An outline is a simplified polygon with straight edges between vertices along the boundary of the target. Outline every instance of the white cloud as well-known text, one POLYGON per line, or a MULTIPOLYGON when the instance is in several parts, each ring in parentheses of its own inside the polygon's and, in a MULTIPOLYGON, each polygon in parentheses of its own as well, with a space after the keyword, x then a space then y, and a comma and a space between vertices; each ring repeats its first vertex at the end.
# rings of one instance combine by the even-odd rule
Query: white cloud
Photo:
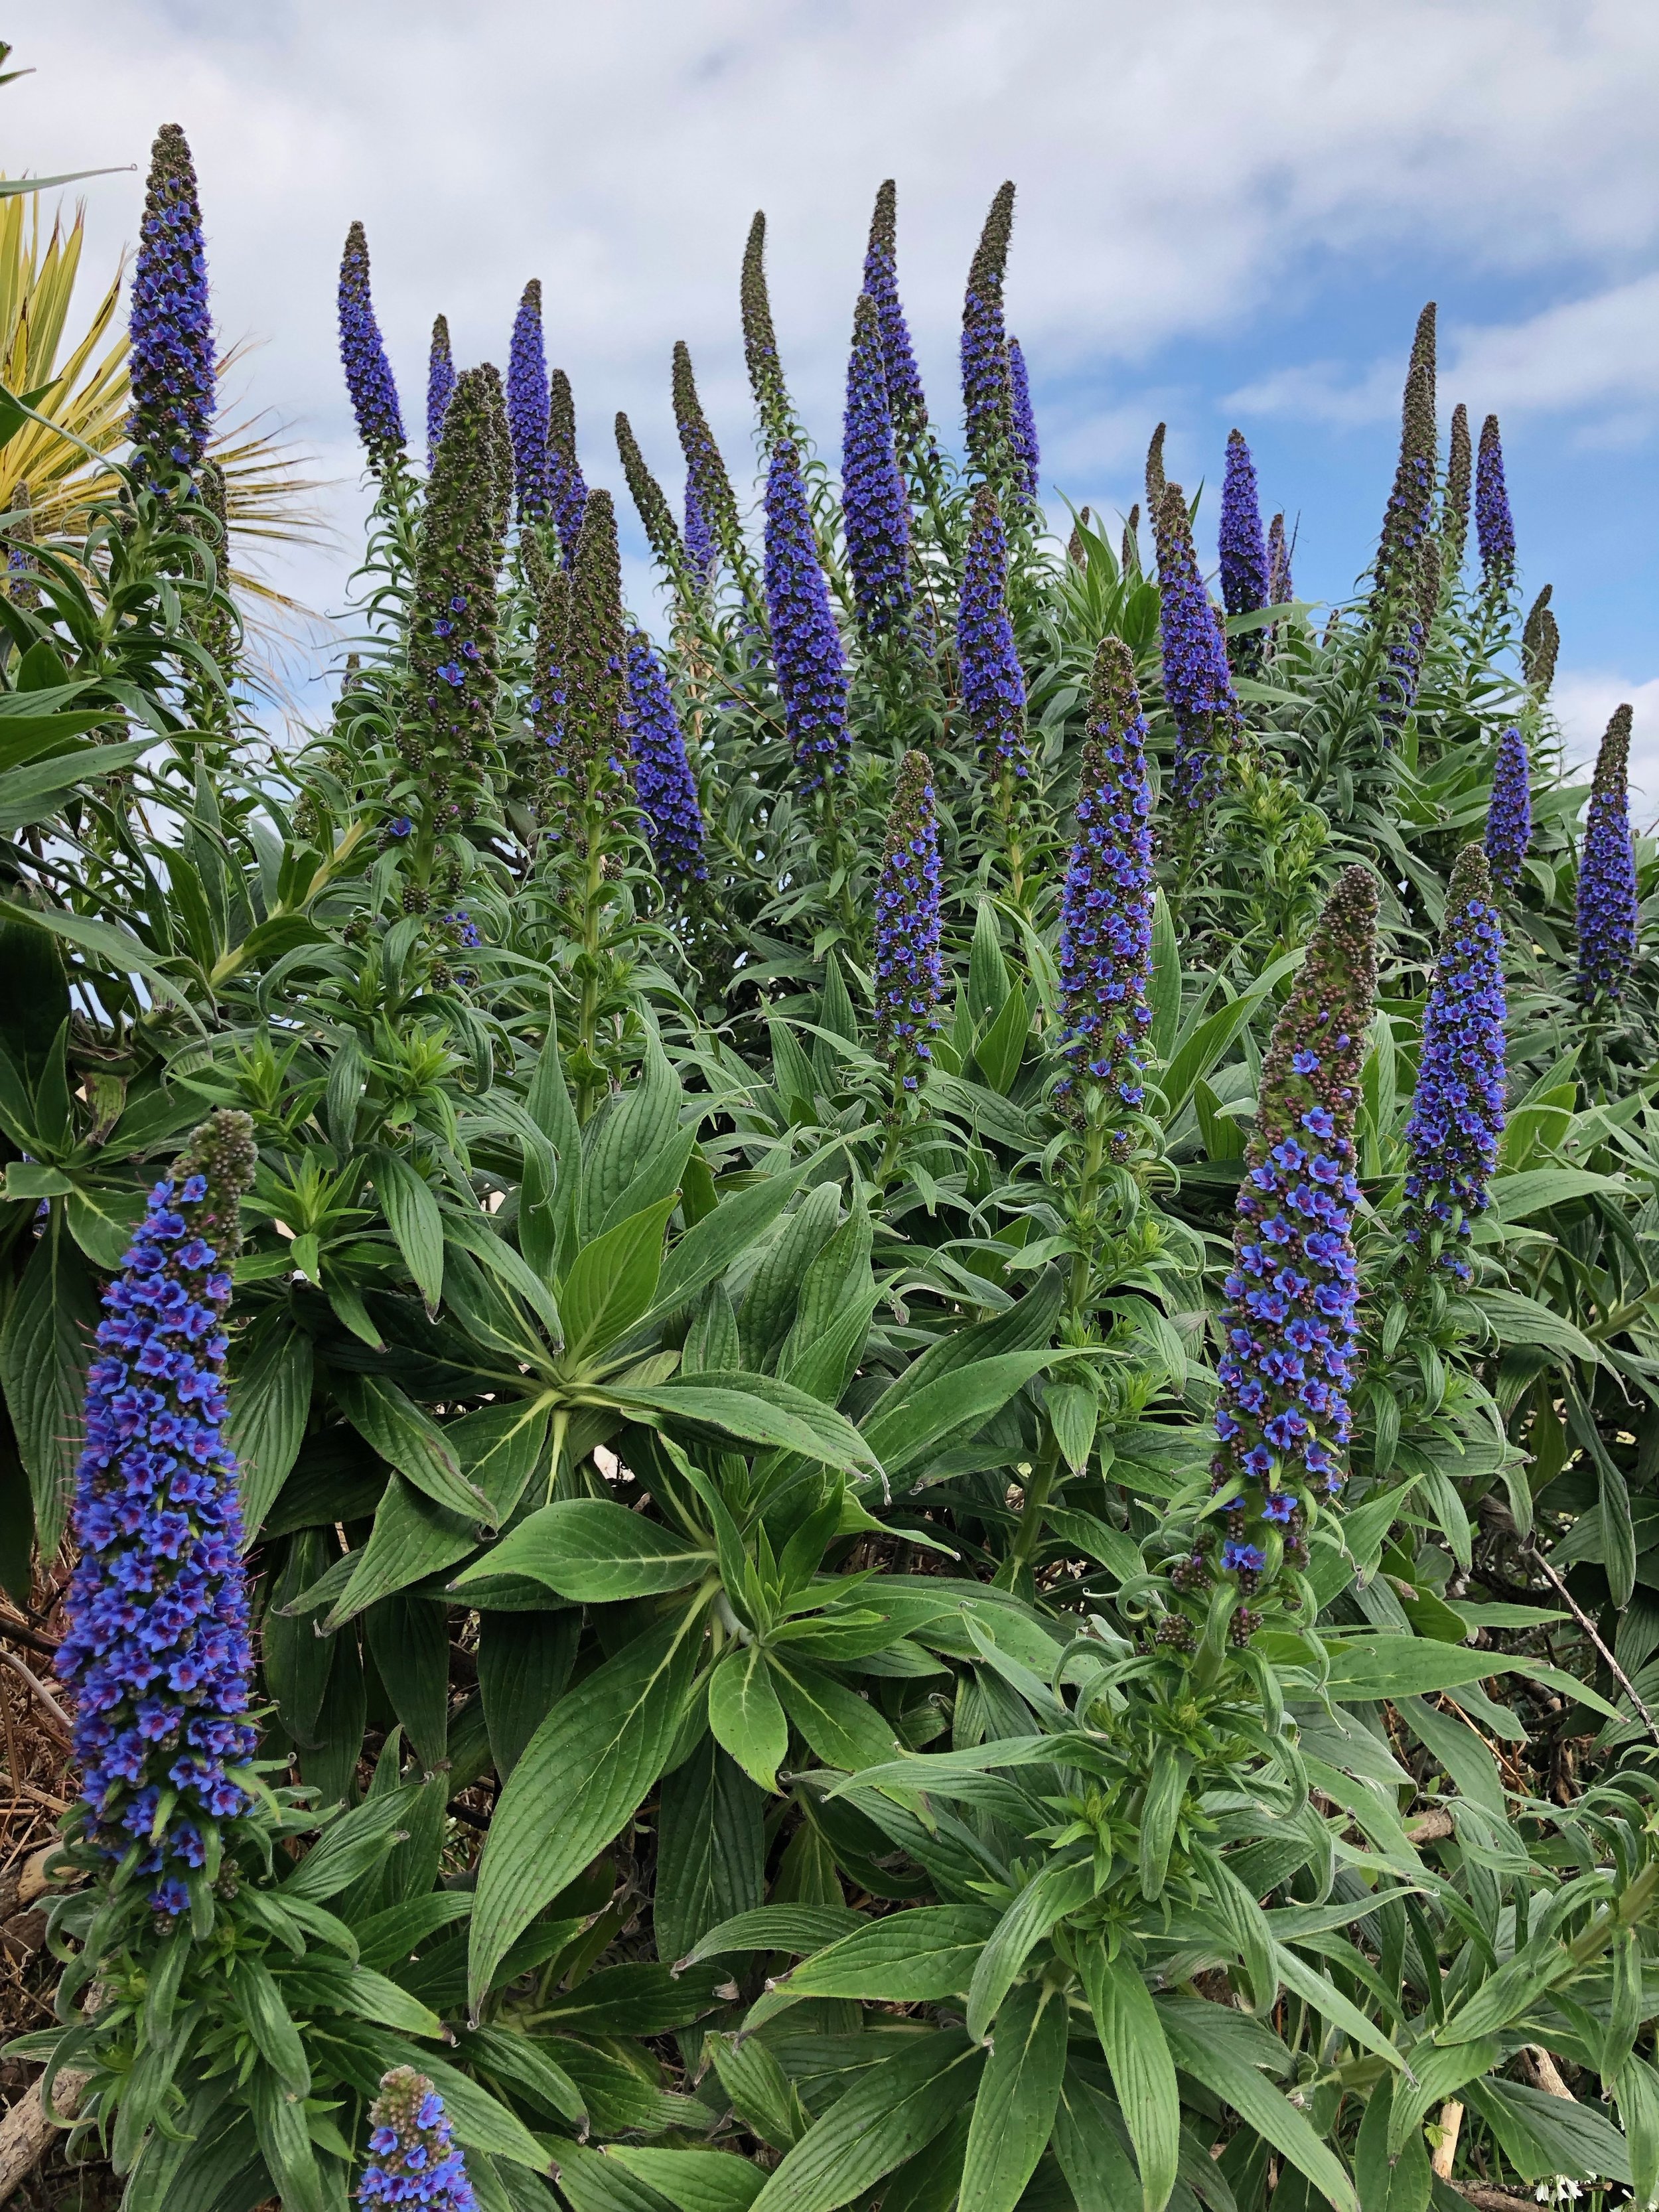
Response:
POLYGON ((1552 687, 1551 702, 1563 730, 1568 762, 1589 774, 1598 745, 1615 707, 1627 702, 1634 708, 1630 769, 1633 817, 1638 827, 1646 828, 1659 817, 1659 676, 1638 683, 1599 672, 1580 671, 1559 673, 1552 687))

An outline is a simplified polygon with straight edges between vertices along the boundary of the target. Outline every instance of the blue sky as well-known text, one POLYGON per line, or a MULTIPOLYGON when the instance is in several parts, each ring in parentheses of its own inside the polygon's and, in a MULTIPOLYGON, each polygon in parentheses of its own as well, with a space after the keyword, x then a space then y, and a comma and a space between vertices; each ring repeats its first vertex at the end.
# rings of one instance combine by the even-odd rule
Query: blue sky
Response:
MULTIPOLYGON (((1650 0, 58 0, 19 44, 38 74, 6 94, 7 169, 143 161, 159 122, 183 122, 200 167, 220 331, 263 339, 244 380, 319 459, 341 542, 289 563, 280 577, 318 605, 339 605, 361 494, 331 330, 334 277, 346 223, 367 222, 382 315, 413 416, 432 313, 449 313, 460 359, 501 359, 524 279, 544 279, 552 354, 573 375, 589 477, 620 486, 608 425, 623 406, 661 474, 676 457, 666 375, 672 341, 687 337, 728 460, 750 451, 736 313, 737 267, 751 210, 769 210, 773 294, 787 369, 823 451, 836 452, 842 367, 871 198, 884 175, 900 185, 900 275, 936 415, 954 422, 954 342, 963 279, 986 203, 1005 174, 1021 188, 1008 304, 1032 368, 1048 481, 1109 511, 1133 497, 1149 428, 1167 418, 1172 473, 1216 482, 1230 424, 1250 437, 1267 499, 1299 517, 1298 588, 1340 594, 1366 561, 1392 468, 1403 359, 1421 301, 1441 302, 1442 404, 1500 413, 1526 587, 1553 581, 1565 639, 1559 702, 1580 755, 1619 697, 1636 699, 1638 776, 1658 807, 1659 172, 1650 141, 1659 16, 1650 0)), ((107 266, 135 233, 141 179, 118 176, 88 187, 92 267, 107 266)))

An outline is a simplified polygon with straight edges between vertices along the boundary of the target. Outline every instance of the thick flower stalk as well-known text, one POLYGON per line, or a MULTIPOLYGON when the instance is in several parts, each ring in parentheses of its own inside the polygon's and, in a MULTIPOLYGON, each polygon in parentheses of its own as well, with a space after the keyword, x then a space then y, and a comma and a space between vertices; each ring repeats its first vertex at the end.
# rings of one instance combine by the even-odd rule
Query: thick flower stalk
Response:
POLYGON ((192 159, 182 128, 171 123, 162 127, 154 143, 131 296, 129 372, 132 405, 127 423, 137 470, 155 488, 194 473, 205 453, 216 404, 216 369, 200 208, 192 159))
POLYGON ((707 596, 719 567, 720 548, 700 497, 696 479, 688 470, 684 495, 684 541, 687 564, 698 596, 707 596))
POLYGON ((960 349, 961 372, 968 453, 971 468, 982 478, 999 483, 1010 473, 1014 440, 1013 399, 1004 313, 1003 288, 1012 229, 1015 187, 1005 181, 994 198, 971 264, 965 295, 960 349))
POLYGON ((1060 954, 1061 1000, 1059 1048, 1068 1066, 1060 1092, 1080 1120, 1119 1123, 1144 1102, 1143 1062, 1152 1015, 1148 1001, 1155 883, 1151 822, 1152 797, 1146 757, 1146 727, 1136 685, 1133 655, 1121 639, 1109 635, 1102 640, 1094 664, 1092 696, 1079 775, 1075 834, 1061 898, 1060 954))
POLYGON ((963 717, 981 771, 990 786, 1013 895, 1021 900, 1024 884, 1023 822, 1031 763, 1026 726, 1024 680, 1007 607, 1007 538, 995 492, 986 483, 975 495, 964 556, 957 615, 957 638, 963 717))
POLYGON ((513 457, 516 511, 520 523, 539 521, 550 507, 549 386, 542 318, 542 293, 539 280, 531 279, 524 289, 512 332, 506 391, 508 425, 513 457))
POLYGON ((860 629, 867 644, 886 635, 902 640, 908 631, 912 598, 908 501, 898 459, 888 400, 877 306, 866 292, 857 303, 847 381, 842 453, 842 513, 848 558, 860 629))
POLYGON ((227 1340, 222 1327, 240 1239, 237 1207, 257 1166, 251 1122, 245 1115, 220 1111, 198 1128, 169 1175, 152 1188, 145 1216, 107 1291, 88 1383, 84 1446, 78 1469, 73 1531, 81 1553, 71 1581, 57 1671, 78 1692, 74 1734, 86 1832, 114 1860, 134 1850, 153 1905, 170 1916, 187 1910, 191 1875, 217 1872, 216 1826, 247 1808, 246 1766, 255 1750, 255 1731, 246 1720, 253 1672, 235 1457, 223 1437, 227 1340))
MULTIPOLYGON (((1366 869, 1347 869, 1328 899, 1293 990, 1277 1021, 1261 1072, 1256 1121, 1238 1199, 1233 1267, 1225 1279, 1212 1485, 1224 1526, 1207 1560, 1195 1555, 1189 1573, 1218 1570, 1246 1596, 1272 1583, 1283 1559, 1305 1559, 1305 1530, 1316 1501, 1340 1492, 1351 1426, 1349 1394, 1356 1376, 1358 1269, 1351 1230, 1360 1193, 1353 1166, 1361 1074, 1376 989, 1376 885, 1366 869)), ((1248 1636, 1257 1620, 1247 1607, 1232 1619, 1235 1638, 1248 1636)))
POLYGON ((1268 585, 1268 604, 1277 607, 1292 603, 1295 595, 1291 564, 1291 549, 1286 535, 1284 514, 1275 513, 1269 526, 1267 540, 1268 585))
POLYGON ((1521 652, 1523 676, 1535 699, 1541 702, 1547 695, 1553 680, 1560 641, 1559 624, 1550 604, 1553 586, 1546 583, 1538 594, 1523 623, 1521 652))
POLYGON ((927 428, 927 410, 907 322, 897 290, 896 185, 890 179, 879 186, 871 226, 864 270, 864 289, 876 304, 889 405, 896 434, 902 448, 912 451, 921 441, 927 428))
POLYGON ((1431 521, 1437 459, 1434 376, 1431 362, 1422 359, 1415 348, 1404 392, 1401 447, 1395 479, 1383 520, 1375 569, 1373 610, 1380 616, 1399 588, 1409 591, 1417 550, 1431 521))
MULTIPOLYGON (((193 518, 196 532, 211 550, 216 570, 216 591, 211 599, 199 602, 192 611, 191 629, 198 641, 213 658, 227 684, 232 679, 238 629, 229 599, 229 532, 226 487, 222 471, 216 460, 204 459, 198 477, 198 507, 193 518)), ((225 701, 213 687, 192 679, 196 711, 204 720, 222 727, 225 720, 225 701)))
POLYGON ((769 453, 780 441, 798 440, 792 407, 784 380, 771 312, 764 260, 766 220, 763 211, 755 213, 745 246, 740 279, 740 312, 746 365, 757 410, 762 449, 769 453))
POLYGON ((1472 1270, 1459 1245, 1470 1236, 1472 1217, 1486 1208, 1504 1124, 1505 1084, 1504 941, 1487 861, 1480 847, 1471 843, 1461 851, 1452 871, 1435 975, 1425 1014, 1418 1084, 1406 1134, 1408 1160, 1401 1218, 1407 1237, 1427 1262, 1467 1281, 1472 1270))
POLYGON ((680 532, 665 492, 647 466, 625 412, 617 412, 615 422, 616 438, 626 481, 656 562, 671 579, 680 575, 686 556, 680 532))
POLYGON ((1485 849, 1492 882, 1501 891, 1512 892, 1518 884, 1532 835, 1528 757, 1526 743, 1519 726, 1512 724, 1504 731, 1498 741, 1485 839, 1485 849))
POLYGON ((902 760, 875 894, 875 1013, 879 1042, 895 1079, 895 1100, 915 1092, 932 1055, 930 1039, 939 1028, 941 988, 941 893, 934 794, 927 760, 913 750, 902 760))
POLYGON ((404 447, 404 431, 398 396, 372 301, 368 253, 363 224, 355 221, 349 230, 341 264, 338 289, 338 321, 341 358, 359 434, 372 465, 378 469, 388 464, 404 447))
POLYGON ((1236 748, 1240 720, 1221 633, 1197 562, 1188 506, 1181 485, 1169 482, 1153 517, 1158 546, 1162 665, 1165 698, 1177 729, 1173 792, 1177 806, 1190 811, 1200 807, 1219 790, 1222 758, 1236 748))
POLYGON ((1167 425, 1161 422, 1156 425, 1149 442, 1145 467, 1145 489, 1148 518, 1155 531, 1167 485, 1164 455, 1167 425))
POLYGON ((571 574, 571 594, 565 669, 563 772, 578 800, 594 809, 615 793, 626 772, 626 648, 623 619, 620 562, 613 503, 608 491, 589 493, 571 574))
POLYGON ((690 882, 706 880, 707 872, 702 859, 705 824, 679 720, 661 663, 644 632, 635 631, 628 641, 628 690, 631 724, 629 739, 635 790, 646 820, 647 837, 659 875, 665 884, 682 890, 690 882))
MULTIPOLYGON (((1228 437, 1219 522, 1219 571, 1224 603, 1230 617, 1255 612, 1271 603, 1269 558, 1261 517, 1256 474, 1249 447, 1242 433, 1235 428, 1228 437)), ((1244 671, 1256 666, 1261 656, 1263 636, 1260 630, 1243 635, 1231 643, 1230 652, 1234 666, 1244 671)))
POLYGON ((1012 447, 1018 486, 1022 489, 1026 504, 1034 508, 1038 502, 1041 478, 1041 453, 1025 362, 1018 339, 1010 337, 1008 356, 1012 413, 1012 447))
POLYGON ((769 472, 765 499, 764 583, 775 667, 803 793, 831 787, 845 773, 851 759, 847 714, 848 681, 840 635, 834 618, 796 448, 786 441, 777 445, 769 472))
POLYGON ((1515 532, 1506 487, 1498 421, 1496 415, 1488 415, 1482 426, 1476 459, 1474 505, 1476 532, 1484 584, 1489 591, 1502 592, 1513 580, 1516 555, 1515 532))
POLYGON ((442 2099, 428 2077, 407 2066, 384 2073, 369 2114, 368 2159, 360 2176, 356 2192, 359 2203, 389 2212, 419 2207, 419 2212, 477 2212, 477 2203, 461 2153, 456 2147, 442 2099))
POLYGON ((426 409, 426 435, 428 470, 432 466, 442 434, 445 418, 454 386, 455 375, 447 319, 441 313, 434 319, 429 350, 426 409))
POLYGON ((572 389, 565 370, 556 368, 551 374, 546 428, 546 451, 550 512, 559 536, 562 556, 567 567, 574 567, 589 495, 577 455, 576 423, 572 389))
POLYGON ((1460 572, 1467 540, 1470 508, 1473 457, 1467 407, 1461 401, 1454 407, 1449 427, 1448 459, 1443 495, 1441 532, 1443 544, 1443 562, 1448 574, 1455 576, 1460 572))
POLYGON ((1620 704, 1613 714, 1598 752, 1579 866, 1577 891, 1579 994, 1588 1005, 1615 1004, 1621 997, 1635 956, 1638 916, 1637 877, 1628 809, 1628 759, 1632 720, 1631 705, 1620 704))
POLYGON ((476 811, 491 753, 497 684, 497 574, 506 525, 508 483, 501 447, 499 374, 487 363, 458 377, 432 473, 416 550, 409 648, 413 712, 400 744, 404 757, 422 780, 426 852, 436 836, 467 820, 476 811))
POLYGON ((747 562, 736 498, 722 458, 700 404, 690 354, 684 342, 676 342, 672 360, 672 395, 675 415, 691 486, 695 489, 698 507, 727 562, 741 575, 747 562))

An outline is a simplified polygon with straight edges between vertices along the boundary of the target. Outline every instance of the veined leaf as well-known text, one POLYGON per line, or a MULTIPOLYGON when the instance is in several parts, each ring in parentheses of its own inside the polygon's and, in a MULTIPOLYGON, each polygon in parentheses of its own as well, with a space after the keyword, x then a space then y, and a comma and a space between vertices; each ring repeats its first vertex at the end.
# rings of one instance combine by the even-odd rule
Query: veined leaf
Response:
POLYGON ((999 2013, 994 2044, 975 2102, 957 2203, 959 2212, 1013 2212, 1050 2139, 1065 2070, 1068 2032, 1066 1997, 1041 1985, 1026 1984, 1013 1994, 999 2013))
POLYGON ((457 1456, 443 1431, 387 1377, 340 1371, 333 1376, 334 1395, 355 1428, 375 1452, 437 1504, 453 1511, 494 1522, 494 1509, 483 1491, 463 1475, 457 1456))
POLYGON ((675 1589, 696 1580, 715 1557, 712 1548, 700 1549, 664 1527, 609 1499, 571 1499, 544 1505, 518 1525, 453 1586, 464 1592, 469 1582, 508 1573, 525 1574, 576 1602, 601 1603, 675 1589))
POLYGON ((917 2039, 913 2047, 896 2052, 866 2071, 807 2132, 776 2168, 755 2201, 754 2212, 836 2212, 934 2140, 978 2087, 983 2057, 958 2030, 944 2030, 917 2039))
POLYGON ((1158 2014, 1139 1972, 1123 1957, 1109 1960, 1097 1940, 1080 1953, 1083 1982, 1139 2168, 1143 2212, 1162 2212, 1175 2186, 1179 2154, 1180 2100, 1175 2067, 1158 2014))

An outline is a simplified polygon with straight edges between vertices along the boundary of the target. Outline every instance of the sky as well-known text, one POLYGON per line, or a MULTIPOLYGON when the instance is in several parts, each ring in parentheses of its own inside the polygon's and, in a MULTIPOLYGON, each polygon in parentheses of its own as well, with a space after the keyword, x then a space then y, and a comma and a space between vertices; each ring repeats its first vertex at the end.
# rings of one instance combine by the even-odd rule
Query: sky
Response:
MULTIPOLYGON (((672 341, 690 343, 708 410, 735 476, 753 451, 736 301, 739 259, 753 210, 766 209, 773 305, 787 375, 822 453, 836 457, 845 360, 872 200, 884 177, 898 183, 898 274, 934 416, 953 435, 961 289, 987 204, 1005 176, 1019 191, 1006 300, 1032 375, 1047 497, 1119 513, 1136 496, 1148 433, 1167 419, 1170 474, 1217 487, 1230 426, 1251 441, 1265 500, 1296 529, 1298 593, 1341 597, 1369 561, 1397 448, 1400 388, 1418 308, 1439 302, 1441 409, 1500 415, 1525 594, 1550 581, 1564 639, 1556 700, 1573 758, 1587 758, 1613 704, 1633 701, 1641 819, 1659 809, 1659 172, 1651 122, 1659 82, 1659 9, 1649 0, 57 0, 28 17, 12 62, 36 71, 3 94, 0 165, 9 173, 135 163, 87 185, 88 289, 135 238, 150 138, 163 121, 184 125, 198 166, 219 334, 258 341, 235 387, 283 421, 316 463, 337 541, 287 561, 274 579, 325 610, 342 610, 364 497, 335 343, 334 289, 347 224, 366 222, 376 301, 411 428, 420 422, 431 318, 448 314, 459 362, 505 357, 524 281, 543 281, 550 357, 572 375, 588 480, 612 486, 632 526, 610 425, 624 408, 659 477, 680 483, 668 383, 672 341)), ((636 535, 628 578, 642 612, 650 595, 636 535)))

